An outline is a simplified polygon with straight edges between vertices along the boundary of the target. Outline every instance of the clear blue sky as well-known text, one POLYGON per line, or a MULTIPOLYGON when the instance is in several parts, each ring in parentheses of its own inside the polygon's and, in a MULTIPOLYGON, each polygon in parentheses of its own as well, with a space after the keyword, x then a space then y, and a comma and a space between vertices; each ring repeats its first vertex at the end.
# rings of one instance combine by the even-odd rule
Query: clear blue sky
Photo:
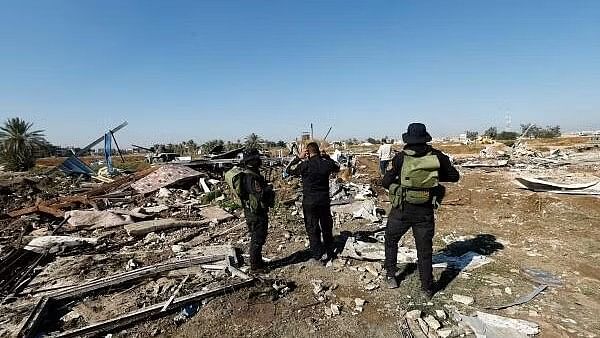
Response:
POLYGON ((19 115, 45 130, 50 142, 65 145, 83 145, 126 119, 131 124, 116 135, 124 147, 134 142, 145 144, 180 141, 192 138, 199 142, 214 138, 235 139, 254 132, 271 139, 292 139, 313 122, 318 136, 333 124, 332 138, 400 135, 410 121, 425 121, 435 136, 458 133, 468 129, 481 130, 490 125, 504 128, 506 111, 511 111, 515 130, 522 121, 562 125, 564 130, 600 129, 600 1, 447 1, 328 1, 226 1, 98 1, 1 1, 0 20, 0 119, 19 115))

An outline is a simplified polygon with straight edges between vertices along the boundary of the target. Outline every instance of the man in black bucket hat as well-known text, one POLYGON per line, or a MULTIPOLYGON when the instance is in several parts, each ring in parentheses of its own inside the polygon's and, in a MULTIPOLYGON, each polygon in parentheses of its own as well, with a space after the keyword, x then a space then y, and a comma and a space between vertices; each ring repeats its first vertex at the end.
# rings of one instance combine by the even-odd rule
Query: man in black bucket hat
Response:
POLYGON ((402 137, 405 144, 404 149, 392 159, 392 169, 385 174, 382 184, 389 192, 392 205, 385 232, 385 266, 387 275, 388 288, 397 288, 399 283, 396 279, 398 244, 402 237, 411 227, 417 250, 419 275, 421 280, 421 288, 425 297, 429 300, 436 291, 433 283, 432 264, 432 242, 434 234, 434 210, 440 203, 444 193, 444 188, 438 182, 458 182, 459 174, 448 157, 428 144, 432 139, 423 123, 411 123, 402 137))

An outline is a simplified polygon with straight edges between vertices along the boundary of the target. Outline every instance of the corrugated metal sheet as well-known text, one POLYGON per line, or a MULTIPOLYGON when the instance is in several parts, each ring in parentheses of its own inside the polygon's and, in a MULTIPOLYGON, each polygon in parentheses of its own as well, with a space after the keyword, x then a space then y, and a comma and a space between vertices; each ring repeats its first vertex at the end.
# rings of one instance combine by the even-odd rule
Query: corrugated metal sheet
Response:
POLYGON ((94 175, 95 173, 93 170, 77 157, 72 155, 63 162, 63 163, 58 166, 58 169, 62 171, 68 175, 75 174, 94 175))

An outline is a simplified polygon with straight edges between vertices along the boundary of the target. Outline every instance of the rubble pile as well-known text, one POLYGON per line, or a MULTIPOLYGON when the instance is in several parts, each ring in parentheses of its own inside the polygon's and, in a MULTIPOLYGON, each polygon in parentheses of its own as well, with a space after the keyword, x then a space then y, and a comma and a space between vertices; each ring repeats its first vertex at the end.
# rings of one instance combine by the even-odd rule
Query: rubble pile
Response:
MULTIPOLYGON (((347 152, 335 155, 348 166, 330 181, 331 208, 336 234, 336 258, 323 266, 311 266, 302 255, 309 244, 303 224, 302 187, 299 179, 283 175, 285 159, 266 159, 265 173, 277 194, 276 206, 269 214, 269 249, 265 257, 274 269, 267 275, 250 275, 245 259, 249 241, 242 210, 223 179, 223 171, 235 162, 231 159, 202 159, 183 164, 165 163, 131 173, 101 175, 104 179, 66 176, 56 171, 44 175, 3 173, 0 177, 0 290, 0 336, 18 335, 28 337, 41 335, 70 336, 117 334, 128 336, 127 328, 137 323, 160 322, 140 336, 168 335, 170 328, 184 326, 197 313, 210 306, 215 299, 243 288, 250 290, 246 300, 276 304, 291 316, 304 315, 307 307, 314 309, 307 320, 315 335, 322 325, 355 316, 395 315, 398 330, 406 336, 450 337, 487 332, 517 336, 536 335, 541 329, 536 323, 483 312, 509 309, 532 301, 541 294, 563 285, 563 279, 542 270, 524 269, 515 273, 535 279, 536 289, 517 293, 513 282, 488 272, 501 268, 502 254, 495 254, 502 246, 494 240, 486 242, 490 250, 463 249, 464 243, 474 243, 486 235, 458 236, 460 232, 440 237, 445 246, 436 247, 432 261, 436 277, 448 275, 466 281, 488 279, 493 292, 512 299, 493 305, 465 288, 439 295, 435 302, 413 295, 412 290, 400 296, 384 288, 385 226, 389 202, 372 164, 372 154, 359 155, 347 152), (351 286, 338 282, 339 275, 351 279, 351 286)), ((561 170, 574 161, 582 161, 584 155, 568 150, 553 151, 548 154, 534 151, 522 144, 511 149, 493 144, 482 150, 478 158, 462 163, 465 168, 507 167, 513 172, 561 170)), ((560 182, 547 179, 519 179, 526 189, 562 193, 591 191, 598 181, 560 182)), ((408 268, 417 262, 417 252, 411 240, 405 240, 398 249, 398 263, 408 268)), ((478 219, 475 211, 469 221, 478 219)))
POLYGON ((229 245, 215 245, 229 228, 238 229, 238 245, 247 243, 240 218, 239 206, 228 196, 229 192, 218 171, 198 171, 184 165, 164 164, 130 174, 122 174, 104 183, 89 182, 82 177, 65 176, 56 171, 50 176, 2 177, 0 188, 2 196, 0 251, 0 294, 2 301, 0 319, 3 325, 0 335, 36 336, 41 332, 52 332, 60 336, 75 336, 113 331, 121 327, 147 318, 174 313, 173 323, 180 323, 195 313, 206 300, 219 294, 252 285, 255 279, 238 269, 244 263, 240 251, 229 245), (132 295, 111 308, 109 300, 125 291, 132 295), (93 295, 94 304, 111 310, 91 311, 87 295, 93 295), (29 314, 13 309, 30 309, 29 314))

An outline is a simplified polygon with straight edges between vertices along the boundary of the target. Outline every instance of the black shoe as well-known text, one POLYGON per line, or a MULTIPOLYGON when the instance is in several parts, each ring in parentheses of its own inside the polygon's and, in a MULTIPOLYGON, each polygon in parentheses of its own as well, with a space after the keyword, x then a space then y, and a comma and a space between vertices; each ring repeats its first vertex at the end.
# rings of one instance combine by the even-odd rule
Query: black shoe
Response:
POLYGON ((264 274, 269 272, 269 269, 266 262, 265 261, 261 259, 260 261, 254 264, 251 263, 250 269, 250 273, 255 274, 264 274))
POLYGON ((391 276, 387 276, 386 279, 387 287, 390 289, 394 289, 399 287, 398 283, 395 277, 391 276))
POLYGON ((322 261, 318 259, 314 258, 310 258, 307 262, 307 265, 310 266, 322 266, 324 265, 322 261))
POLYGON ((249 271, 251 275, 252 274, 254 275, 261 274, 265 274, 269 273, 269 269, 265 266, 261 266, 259 267, 251 267, 249 271))

